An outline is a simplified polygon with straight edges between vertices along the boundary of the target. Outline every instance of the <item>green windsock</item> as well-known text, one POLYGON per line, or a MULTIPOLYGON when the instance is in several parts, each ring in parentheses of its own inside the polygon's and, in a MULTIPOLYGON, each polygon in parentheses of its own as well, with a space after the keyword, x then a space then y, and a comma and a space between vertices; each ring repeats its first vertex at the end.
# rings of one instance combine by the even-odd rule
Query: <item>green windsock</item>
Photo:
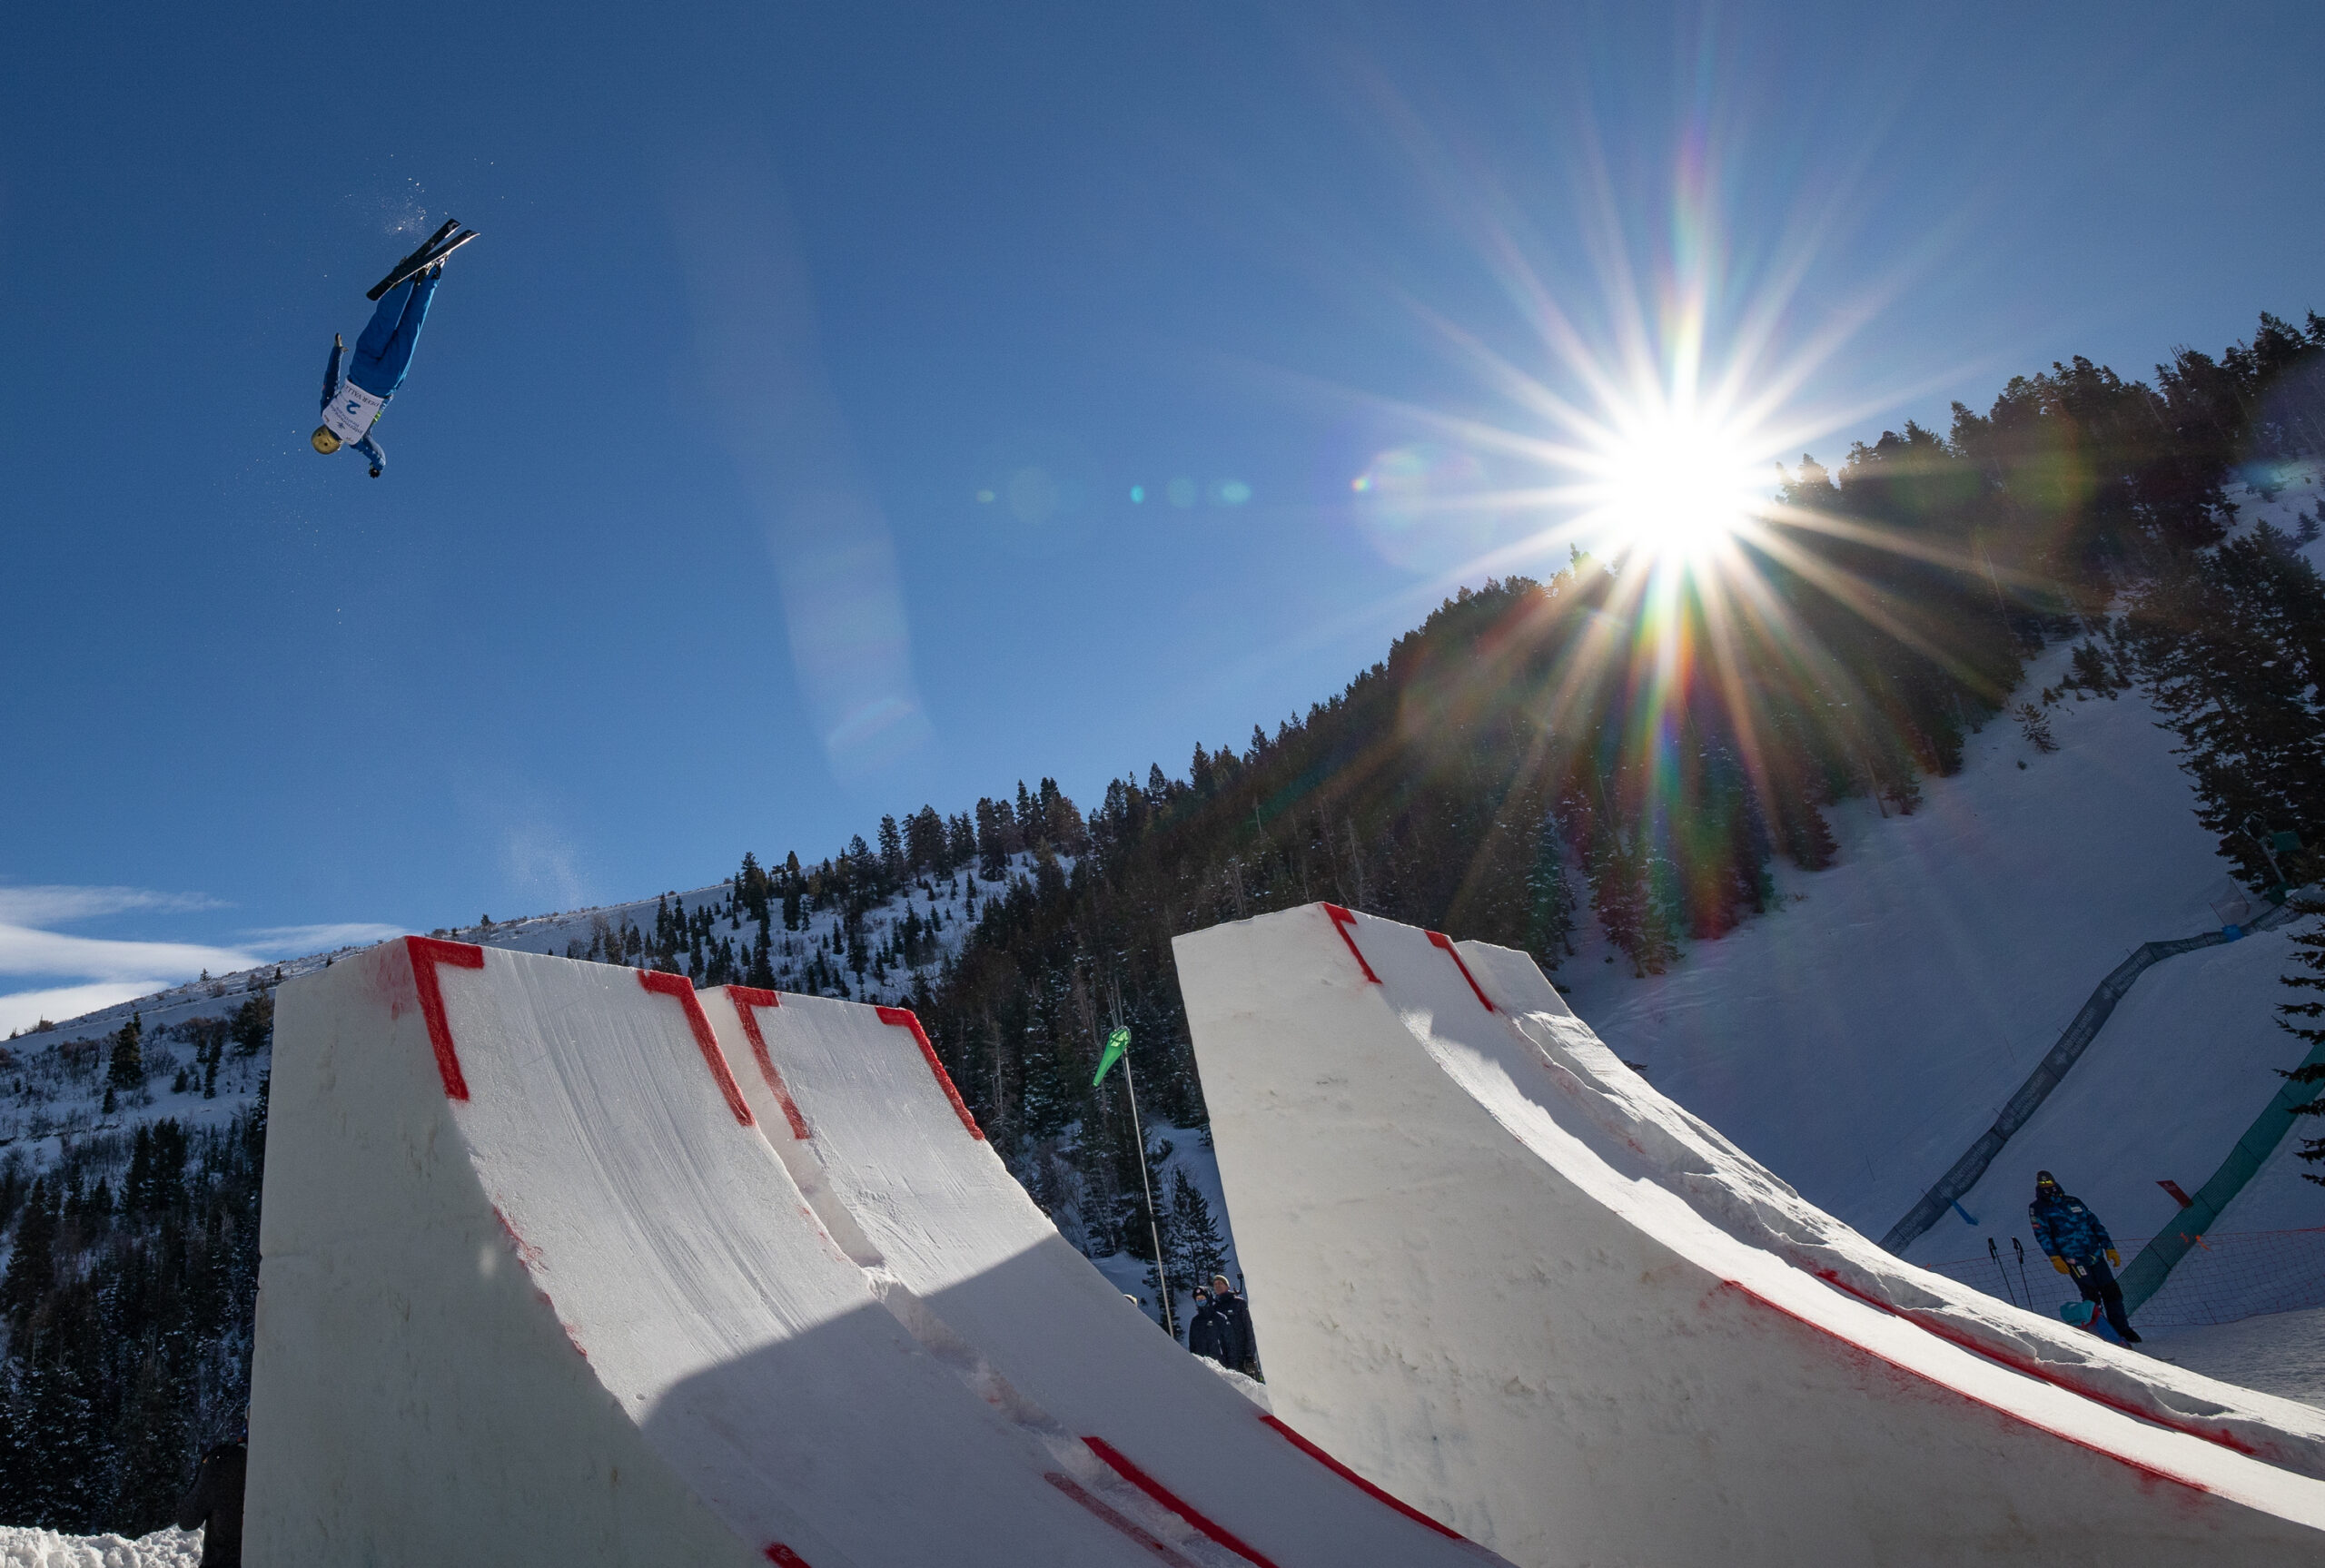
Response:
POLYGON ((1101 1060, 1092 1081, 1093 1088, 1101 1084, 1113 1067, 1126 1053, 1131 1036, 1127 1027, 1115 1027, 1109 1035, 1102 1054, 1101 1060))

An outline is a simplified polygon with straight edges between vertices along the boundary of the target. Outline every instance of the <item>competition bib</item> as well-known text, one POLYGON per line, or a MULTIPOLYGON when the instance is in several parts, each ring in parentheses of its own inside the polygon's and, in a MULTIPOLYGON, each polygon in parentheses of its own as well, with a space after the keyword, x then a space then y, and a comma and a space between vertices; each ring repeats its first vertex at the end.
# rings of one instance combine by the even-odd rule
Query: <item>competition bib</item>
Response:
POLYGON ((343 380, 323 410, 323 424, 344 442, 352 443, 361 439, 379 417, 387 399, 371 394, 348 380, 343 380))

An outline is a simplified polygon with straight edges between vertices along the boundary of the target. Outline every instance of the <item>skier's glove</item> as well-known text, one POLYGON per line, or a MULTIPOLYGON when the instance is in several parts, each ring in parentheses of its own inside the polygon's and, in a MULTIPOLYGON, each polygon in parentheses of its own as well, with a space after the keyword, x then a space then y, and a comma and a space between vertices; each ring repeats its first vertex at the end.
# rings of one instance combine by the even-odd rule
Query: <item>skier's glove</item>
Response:
POLYGON ((2106 1256, 2112 1266, 2119 1268, 2122 1266, 2119 1250, 2111 1247, 2107 1251, 2106 1256))
POLYGON ((2062 1275, 2065 1275, 2071 1272, 2070 1267, 2063 1256, 2052 1255, 2051 1259, 2056 1271, 2062 1275))
POLYGON ((373 467, 369 469, 370 477, 376 478, 381 477, 382 473, 382 469, 378 467, 373 467))

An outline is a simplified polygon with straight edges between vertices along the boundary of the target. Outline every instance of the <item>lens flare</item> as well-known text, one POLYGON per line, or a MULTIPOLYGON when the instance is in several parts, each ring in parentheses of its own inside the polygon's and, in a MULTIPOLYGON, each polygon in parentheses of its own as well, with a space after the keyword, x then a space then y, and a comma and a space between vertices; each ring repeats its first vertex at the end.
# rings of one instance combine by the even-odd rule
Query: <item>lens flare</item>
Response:
POLYGON ((1595 487, 1602 493, 1585 526, 1605 537, 1610 554, 1632 553, 1693 565, 1709 560, 1766 508, 1764 494, 1771 473, 1734 433, 1700 419, 1667 413, 1635 420, 1609 433, 1595 487))

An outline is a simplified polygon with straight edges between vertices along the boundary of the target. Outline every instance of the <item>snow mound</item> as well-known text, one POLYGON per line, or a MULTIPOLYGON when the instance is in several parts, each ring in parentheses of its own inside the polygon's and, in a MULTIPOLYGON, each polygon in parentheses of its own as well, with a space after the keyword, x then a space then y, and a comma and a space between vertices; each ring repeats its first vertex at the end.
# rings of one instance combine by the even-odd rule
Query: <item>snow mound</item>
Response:
POLYGON ((203 1534, 167 1528, 133 1541, 110 1533, 93 1536, 68 1536, 40 1529, 0 1526, 0 1568, 196 1568, 201 1561, 203 1534))
POLYGON ((1194 1366, 1056 1237, 975 1134, 909 1011, 757 991, 700 998, 683 976, 409 937, 286 983, 279 998, 250 1428, 249 1540, 253 1562, 351 1563, 391 1541, 402 1561, 812 1564, 816 1568, 1057 1563, 1211 1568, 1420 1564, 1479 1554, 1361 1483, 1194 1366))
POLYGON ((2316 1410, 2152 1362, 1889 1257, 1640 1080, 1574 1017, 1526 956, 1317 904, 1178 938, 1174 947, 1276 1409, 1372 1479, 1516 1561, 1948 1562, 1974 1561, 2313 1562, 2325 1543, 2325 1425, 2316 1410))

